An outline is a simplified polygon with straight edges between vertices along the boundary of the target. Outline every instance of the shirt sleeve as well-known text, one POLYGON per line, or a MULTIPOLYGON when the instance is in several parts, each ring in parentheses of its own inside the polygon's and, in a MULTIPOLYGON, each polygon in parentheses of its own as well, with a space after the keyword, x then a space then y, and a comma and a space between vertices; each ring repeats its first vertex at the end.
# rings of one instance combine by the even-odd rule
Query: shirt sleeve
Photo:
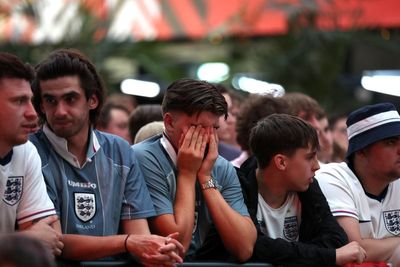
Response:
POLYGON ((32 143, 28 142, 25 152, 26 157, 25 158, 26 174, 24 178, 23 190, 23 194, 18 210, 17 218, 18 224, 20 224, 43 217, 49 216, 55 214, 54 206, 47 193, 46 187, 41 169, 41 161, 38 152, 32 143))
POLYGON ((152 200, 153 202, 154 208, 157 216, 164 214, 174 214, 173 207, 174 198, 176 187, 176 182, 175 175, 172 168, 171 168, 169 173, 166 174, 161 165, 161 160, 157 158, 156 154, 149 151, 144 150, 140 150, 138 153, 135 151, 142 172, 152 200))
POLYGON ((219 185, 221 194, 225 200, 230 206, 233 209, 243 216, 249 216, 247 208, 244 202, 243 195, 241 187, 236 171, 231 163, 225 160, 220 157, 218 157, 216 164, 217 168, 213 172, 213 176, 217 181, 219 185))
POLYGON ((334 217, 341 216, 352 217, 359 220, 359 216, 354 197, 351 187, 346 180, 341 177, 343 174, 339 171, 332 169, 324 168, 317 172, 315 176, 319 183, 321 189, 327 200, 330 207, 332 213, 334 217))
POLYGON ((141 219, 151 217, 155 215, 154 207, 147 187, 144 180, 140 167, 134 154, 132 148, 129 149, 130 157, 132 158, 133 164, 130 169, 127 176, 123 199, 123 202, 121 215, 121 219, 141 219))

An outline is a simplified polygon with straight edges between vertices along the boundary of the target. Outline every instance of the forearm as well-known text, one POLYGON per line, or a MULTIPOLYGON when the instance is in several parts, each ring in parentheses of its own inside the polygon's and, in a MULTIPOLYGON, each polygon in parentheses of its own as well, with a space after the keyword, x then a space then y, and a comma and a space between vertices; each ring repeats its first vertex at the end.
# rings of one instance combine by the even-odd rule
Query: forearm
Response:
POLYGON ((175 197, 174 207, 175 229, 171 229, 167 234, 175 232, 179 232, 179 240, 183 245, 186 250, 187 250, 190 244, 192 237, 192 233, 194 224, 195 200, 195 186, 194 179, 189 180, 187 177, 183 177, 179 174, 177 184, 177 191, 175 197))
POLYGON ((240 261, 246 261, 251 257, 256 239, 257 235, 255 227, 250 218, 243 216, 231 208, 226 202, 223 197, 217 189, 208 189, 203 191, 203 195, 212 219, 227 250, 240 261))
POLYGON ((194 223, 195 199, 195 179, 181 173, 180 174, 177 179, 177 187, 175 195, 175 199, 173 205, 173 212, 170 214, 164 214, 154 217, 149 220, 152 232, 159 235, 166 236, 172 233, 178 232, 179 234, 178 240, 184 247, 187 250, 191 242, 194 223))
POLYGON ((125 235, 101 236, 103 237, 95 236, 76 235, 70 234, 63 234, 64 247, 62 257, 66 259, 77 260, 92 260, 114 255, 125 252, 125 240, 127 236, 125 235))
POLYGON ((400 238, 398 237, 391 237, 393 238, 377 239, 363 239, 359 241, 360 245, 366 250, 366 254, 367 256, 366 261, 373 262, 388 261, 389 259, 392 255, 394 251, 400 244, 400 238))

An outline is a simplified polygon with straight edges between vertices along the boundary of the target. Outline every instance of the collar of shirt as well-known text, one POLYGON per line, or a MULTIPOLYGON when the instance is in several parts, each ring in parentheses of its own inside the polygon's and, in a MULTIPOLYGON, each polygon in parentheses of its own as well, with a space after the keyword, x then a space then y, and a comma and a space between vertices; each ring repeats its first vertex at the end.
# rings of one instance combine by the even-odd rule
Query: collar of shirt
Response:
POLYGON ((177 154, 173 146, 169 140, 165 132, 164 132, 160 140, 161 144, 164 148, 171 159, 175 166, 176 168, 177 166, 177 154))
POLYGON ((46 136, 49 140, 52 146, 57 153, 64 159, 73 166, 80 169, 84 167, 87 162, 91 162, 93 157, 100 148, 100 145, 96 136, 92 128, 90 131, 89 143, 88 147, 86 160, 81 167, 77 158, 70 152, 68 150, 67 140, 63 138, 59 137, 49 128, 46 123, 43 127, 43 131, 46 136))
POLYGON ((11 162, 12 157, 13 153, 13 149, 11 149, 10 152, 7 153, 4 158, 0 158, 0 165, 5 166, 9 163, 11 162))

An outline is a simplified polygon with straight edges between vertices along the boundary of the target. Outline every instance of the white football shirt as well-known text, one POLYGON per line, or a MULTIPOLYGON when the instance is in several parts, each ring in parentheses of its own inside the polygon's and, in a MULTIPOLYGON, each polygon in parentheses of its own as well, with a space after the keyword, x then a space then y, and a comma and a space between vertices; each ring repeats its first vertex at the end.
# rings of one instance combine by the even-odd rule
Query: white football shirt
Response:
POLYGON ((366 195, 361 184, 358 179, 345 162, 341 163, 332 163, 324 165, 316 173, 316 177, 327 200, 334 216, 347 216, 355 218, 359 221, 361 238, 383 238, 396 236, 400 235, 400 203, 399 199, 400 193, 400 179, 389 184, 385 197, 379 201, 366 195))
POLYGON ((0 192, 2 199, 0 202, 0 233, 14 232, 16 223, 20 224, 43 217, 56 214, 53 203, 48 196, 43 176, 41 170, 41 161, 37 151, 33 144, 28 141, 27 143, 14 147, 12 153, 12 157, 10 161, 3 165, 0 164, 0 192))
POLYGON ((284 239, 288 241, 298 241, 299 229, 300 224, 301 220, 301 203, 298 197, 297 193, 289 193, 287 198, 284 204, 280 207, 276 209, 271 207, 266 203, 261 194, 258 194, 258 198, 257 219, 260 226, 261 231, 267 236, 274 239, 279 238, 284 239))

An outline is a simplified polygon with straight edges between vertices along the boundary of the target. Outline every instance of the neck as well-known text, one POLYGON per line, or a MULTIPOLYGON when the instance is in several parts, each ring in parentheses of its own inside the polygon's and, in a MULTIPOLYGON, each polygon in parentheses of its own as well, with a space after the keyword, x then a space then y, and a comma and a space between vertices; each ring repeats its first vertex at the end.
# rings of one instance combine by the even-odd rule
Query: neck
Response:
POLYGON ((90 126, 87 126, 82 129, 79 133, 73 136, 66 138, 68 147, 68 151, 74 155, 78 160, 81 166, 86 160, 88 143, 89 143, 90 134, 89 129, 90 131, 90 126))
POLYGON ((256 174, 258 186, 258 191, 269 206, 273 208, 279 208, 285 203, 288 193, 286 189, 282 184, 282 177, 272 171, 268 171, 268 169, 261 170, 257 168, 257 174, 256 174))
POLYGON ((173 142, 172 139, 171 139, 166 131, 164 131, 163 134, 165 138, 169 141, 174 149, 176 154, 178 154, 178 149, 173 142))
POLYGON ((358 178, 363 186, 363 187, 366 192, 376 196, 380 195, 383 191, 389 184, 390 183, 388 178, 383 174, 372 170, 366 166, 361 162, 356 161, 358 160, 354 160, 354 169, 358 178))
POLYGON ((0 144, 0 158, 4 158, 11 150, 13 147, 8 145, 2 144, 0 144))

